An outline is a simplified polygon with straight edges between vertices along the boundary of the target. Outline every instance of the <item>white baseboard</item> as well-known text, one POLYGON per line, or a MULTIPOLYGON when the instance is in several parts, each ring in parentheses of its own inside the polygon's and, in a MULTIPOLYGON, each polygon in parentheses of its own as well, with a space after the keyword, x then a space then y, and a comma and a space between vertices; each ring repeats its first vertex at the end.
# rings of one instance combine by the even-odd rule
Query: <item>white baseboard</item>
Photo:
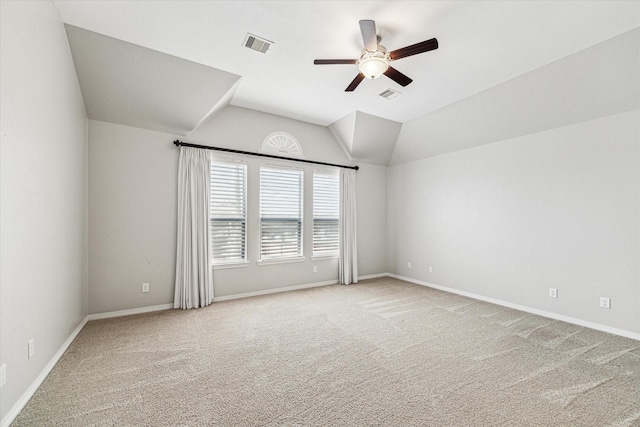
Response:
MULTIPOLYGON (((338 284, 339 282, 336 278, 336 280, 327 281, 308 284, 299 285, 252 292, 216 297, 214 297, 214 302, 218 302, 249 297, 297 290, 324 286, 338 284)), ((358 277, 358 280, 364 280, 390 276, 387 272, 382 273, 372 274, 358 277)))
POLYGON ((388 276, 423 286, 448 292, 510 308, 529 313, 573 324, 580 326, 613 334, 640 341, 640 334, 588 321, 567 316, 545 311, 496 299, 451 288, 391 273, 387 273, 388 276))
POLYGON ((108 312, 93 314, 89 315, 88 318, 89 321, 109 318, 118 317, 151 312, 164 310, 173 309, 173 305, 172 303, 166 304, 151 306, 108 312))
POLYGON ((256 296, 277 293, 286 292, 296 290, 305 289, 324 286, 337 284, 339 282, 336 280, 329 281, 319 282, 309 284, 297 285, 286 287, 265 290, 224 296, 214 297, 214 303, 224 301, 243 298, 256 296))
MULTIPOLYGON (((332 280, 328 281, 318 282, 313 283, 272 289, 217 297, 214 297, 214 302, 218 302, 255 296, 277 293, 337 284, 339 280, 332 280)), ((92 314, 87 317, 89 321, 144 313, 169 309, 173 309, 173 304, 165 304, 161 305, 151 306, 132 309, 92 314)), ((360 276, 357 280, 363 280, 389 276, 388 273, 382 273, 360 276)))
MULTIPOLYGON (((325 281, 279 288, 258 291, 238 294, 214 297, 214 302, 218 302, 249 297, 290 291, 318 287, 337 284, 339 280, 325 281)), ((162 305, 150 306, 146 307, 93 314, 89 315, 87 321, 96 320, 130 315, 170 309, 173 309, 173 304, 164 304, 162 305)), ((362 280, 389 276, 387 272, 362 276, 357 279, 362 280)))
POLYGON ((82 321, 65 341, 35 380, 25 391, 18 401, 14 405, 11 409, 0 422, 0 427, 8 427, 15 419, 32 397, 68 348, 86 324, 88 320, 88 316, 82 321))
POLYGON ((375 279, 373 278, 388 277, 389 275, 389 274, 385 272, 386 273, 369 274, 371 275, 359 276, 358 278, 359 282, 360 280, 375 279))

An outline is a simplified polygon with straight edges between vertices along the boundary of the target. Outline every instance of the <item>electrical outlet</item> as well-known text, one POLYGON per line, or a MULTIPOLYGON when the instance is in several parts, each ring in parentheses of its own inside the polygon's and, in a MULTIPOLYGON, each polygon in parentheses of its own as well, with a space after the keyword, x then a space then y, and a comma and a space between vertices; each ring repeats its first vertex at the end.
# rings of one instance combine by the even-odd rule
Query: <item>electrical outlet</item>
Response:
POLYGON ((412 263, 410 262, 409 261, 407 265, 409 270, 410 269, 412 268, 412 263))
POLYGON ((429 265, 428 270, 430 273, 433 272, 433 268, 434 267, 430 266, 429 265))
POLYGON ((7 380, 6 369, 6 364, 2 364, 4 365, 0 366, 0 388, 4 386, 5 385, 7 380))
POLYGON ((313 273, 317 273, 318 271, 318 270, 317 266, 313 266, 313 273))
POLYGON ((603 308, 609 309, 611 308, 610 303, 610 298, 604 297, 600 297, 600 307, 603 308))
POLYGON ((29 359, 33 357, 34 353, 34 340, 33 338, 28 341, 28 357, 29 359))
POLYGON ((143 283, 142 286, 142 292, 145 293, 149 292, 149 283, 143 283))
POLYGON ((557 298, 557 289, 555 288, 549 288, 549 297, 553 298, 557 298))

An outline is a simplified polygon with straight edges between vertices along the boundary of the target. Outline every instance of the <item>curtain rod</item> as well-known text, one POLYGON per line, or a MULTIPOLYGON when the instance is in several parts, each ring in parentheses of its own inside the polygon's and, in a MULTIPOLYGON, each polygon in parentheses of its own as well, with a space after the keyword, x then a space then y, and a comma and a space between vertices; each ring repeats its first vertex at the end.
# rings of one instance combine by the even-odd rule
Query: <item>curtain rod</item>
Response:
POLYGON ((307 163, 314 164, 337 167, 350 169, 359 170, 359 166, 349 166, 329 163, 309 160, 292 158, 281 156, 267 154, 261 153, 250 152, 232 149, 208 146, 186 143, 179 140, 172 142, 178 147, 182 146, 196 148, 206 149, 225 152, 255 156, 279 159, 291 161, 307 163))

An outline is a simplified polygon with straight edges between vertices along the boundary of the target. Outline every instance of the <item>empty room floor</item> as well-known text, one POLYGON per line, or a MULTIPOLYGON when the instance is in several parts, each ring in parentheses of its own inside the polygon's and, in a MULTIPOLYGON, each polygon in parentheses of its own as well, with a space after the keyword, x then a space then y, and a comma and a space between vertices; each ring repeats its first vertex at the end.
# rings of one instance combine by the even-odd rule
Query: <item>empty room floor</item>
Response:
POLYGON ((12 426, 119 426, 123 425, 186 426, 380 425, 425 426, 640 426, 640 342, 386 277, 347 286, 337 285, 215 303, 206 308, 185 311, 171 310, 88 322, 12 426))

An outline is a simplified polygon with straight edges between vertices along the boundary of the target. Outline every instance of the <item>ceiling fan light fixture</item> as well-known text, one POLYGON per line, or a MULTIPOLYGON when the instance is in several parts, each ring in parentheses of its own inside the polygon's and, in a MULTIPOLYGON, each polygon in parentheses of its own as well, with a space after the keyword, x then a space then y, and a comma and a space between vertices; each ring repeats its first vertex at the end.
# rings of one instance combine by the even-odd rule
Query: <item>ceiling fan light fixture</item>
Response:
POLYGON ((359 72, 345 90, 345 92, 353 92, 365 78, 371 79, 375 79, 379 77, 383 74, 387 77, 403 87, 409 85, 413 80, 393 67, 389 66, 390 62, 399 59, 438 49, 438 41, 434 38, 398 49, 388 52, 386 48, 379 44, 381 38, 377 36, 375 22, 369 19, 359 21, 360 28, 364 44, 364 48, 361 52, 359 59, 315 59, 313 63, 317 65, 340 64, 356 64, 359 68, 359 72))
POLYGON ((380 51, 379 50, 373 52, 365 51, 358 62, 360 72, 366 77, 370 79, 375 79, 381 76, 389 67, 389 61, 386 52, 380 51))

